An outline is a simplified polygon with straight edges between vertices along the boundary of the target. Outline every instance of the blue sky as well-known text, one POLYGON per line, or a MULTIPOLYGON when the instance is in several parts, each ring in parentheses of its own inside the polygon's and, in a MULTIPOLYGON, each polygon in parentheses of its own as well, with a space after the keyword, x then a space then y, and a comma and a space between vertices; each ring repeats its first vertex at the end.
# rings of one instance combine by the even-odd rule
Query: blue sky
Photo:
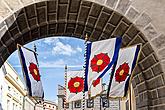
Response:
MULTIPOLYGON (((84 63, 84 41, 80 39, 65 37, 52 37, 48 38, 39 40, 29 43, 26 45, 25 46, 31 49, 33 49, 34 43, 36 44, 37 48, 38 57, 40 69, 40 72, 42 80, 44 90, 45 94, 45 99, 56 101, 57 99, 57 90, 58 84, 63 85, 64 83, 64 66, 67 65, 68 65, 68 70, 77 70, 82 69, 82 67, 84 63)), ((8 59, 8 61, 15 69, 22 78, 22 70, 20 64, 18 55, 18 51, 15 51, 8 59)))

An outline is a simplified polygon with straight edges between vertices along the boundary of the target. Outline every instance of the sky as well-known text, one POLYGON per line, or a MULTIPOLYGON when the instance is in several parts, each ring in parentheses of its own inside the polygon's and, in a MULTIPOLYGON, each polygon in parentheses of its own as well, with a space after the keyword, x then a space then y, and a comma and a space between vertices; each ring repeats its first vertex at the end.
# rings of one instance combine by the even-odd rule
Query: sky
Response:
MULTIPOLYGON (((68 66, 68 70, 81 70, 84 64, 84 40, 79 39, 75 38, 63 37, 49 37, 51 38, 47 38, 34 41, 23 46, 30 48, 30 49, 34 49, 34 43, 37 47, 37 50, 39 63, 39 67, 43 86, 44 89, 45 99, 57 102, 58 85, 64 85, 64 68, 66 64, 68 66)), ((8 59, 8 61, 14 68, 21 77, 23 76, 22 71, 22 69, 20 65, 20 61, 18 55, 18 51, 15 51, 8 59)))

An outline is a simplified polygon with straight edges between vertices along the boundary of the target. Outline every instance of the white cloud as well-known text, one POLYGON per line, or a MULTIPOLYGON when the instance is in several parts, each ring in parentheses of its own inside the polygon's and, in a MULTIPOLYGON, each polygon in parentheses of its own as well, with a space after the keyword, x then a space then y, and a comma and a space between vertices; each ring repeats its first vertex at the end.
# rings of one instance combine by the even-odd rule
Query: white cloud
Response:
POLYGON ((78 45, 77 50, 78 51, 81 53, 82 51, 82 47, 81 49, 78 45))
POLYGON ((51 37, 53 38, 48 38, 44 39, 44 41, 43 42, 49 45, 53 45, 57 43, 58 41, 59 43, 59 38, 57 37, 55 38, 51 37))
POLYGON ((62 42, 57 42, 55 46, 54 48, 53 46, 52 54, 57 55, 58 54, 70 56, 73 54, 77 53, 76 49, 72 48, 71 45, 67 44, 63 44, 62 42))

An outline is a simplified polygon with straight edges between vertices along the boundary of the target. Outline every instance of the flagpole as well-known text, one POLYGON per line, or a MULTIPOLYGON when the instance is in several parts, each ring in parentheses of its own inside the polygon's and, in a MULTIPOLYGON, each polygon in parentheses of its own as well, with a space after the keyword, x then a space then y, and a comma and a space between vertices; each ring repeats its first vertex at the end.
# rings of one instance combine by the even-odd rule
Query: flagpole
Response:
MULTIPOLYGON (((85 38, 85 43, 84 41, 85 49, 85 53, 84 57, 86 60, 86 54, 87 54, 86 50, 87 46, 88 36, 86 33, 85 38)), ((85 86, 84 86, 83 97, 83 107, 82 105, 83 110, 85 110, 85 86)), ((85 68, 86 62, 85 60, 84 67, 84 85, 85 85, 85 68)))
POLYGON ((64 110, 66 110, 66 93, 67 81, 67 65, 65 65, 65 73, 64 78, 65 82, 64 95, 65 95, 64 98, 64 110))
POLYGON ((129 87, 129 93, 130 103, 130 110, 132 110, 132 106, 131 103, 132 104, 131 91, 131 87, 129 87))

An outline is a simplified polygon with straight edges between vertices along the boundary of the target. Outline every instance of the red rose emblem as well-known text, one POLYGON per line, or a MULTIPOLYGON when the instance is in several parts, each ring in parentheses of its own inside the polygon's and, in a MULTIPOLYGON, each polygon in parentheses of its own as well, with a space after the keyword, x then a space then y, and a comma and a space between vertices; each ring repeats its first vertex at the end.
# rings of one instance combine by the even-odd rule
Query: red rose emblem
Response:
POLYGON ((39 71, 37 65, 31 62, 29 66, 29 69, 30 73, 36 81, 40 81, 40 76, 39 71))
POLYGON ((130 67, 129 67, 128 63, 123 63, 123 64, 119 66, 119 67, 116 71, 115 76, 115 80, 120 83, 120 82, 125 81, 125 80, 129 74, 128 75, 129 71, 130 67))
POLYGON ((78 93, 83 91, 84 87, 84 79, 81 77, 74 77, 76 78, 71 78, 68 83, 68 87, 70 92, 73 93, 78 93))
POLYGON ((100 78, 98 78, 98 79, 93 81, 92 85, 95 87, 100 83, 100 78))
POLYGON ((91 61, 91 66, 90 64, 92 71, 98 72, 100 72, 110 63, 110 59, 109 56, 105 53, 100 53, 96 55, 95 55, 93 59, 91 61))

